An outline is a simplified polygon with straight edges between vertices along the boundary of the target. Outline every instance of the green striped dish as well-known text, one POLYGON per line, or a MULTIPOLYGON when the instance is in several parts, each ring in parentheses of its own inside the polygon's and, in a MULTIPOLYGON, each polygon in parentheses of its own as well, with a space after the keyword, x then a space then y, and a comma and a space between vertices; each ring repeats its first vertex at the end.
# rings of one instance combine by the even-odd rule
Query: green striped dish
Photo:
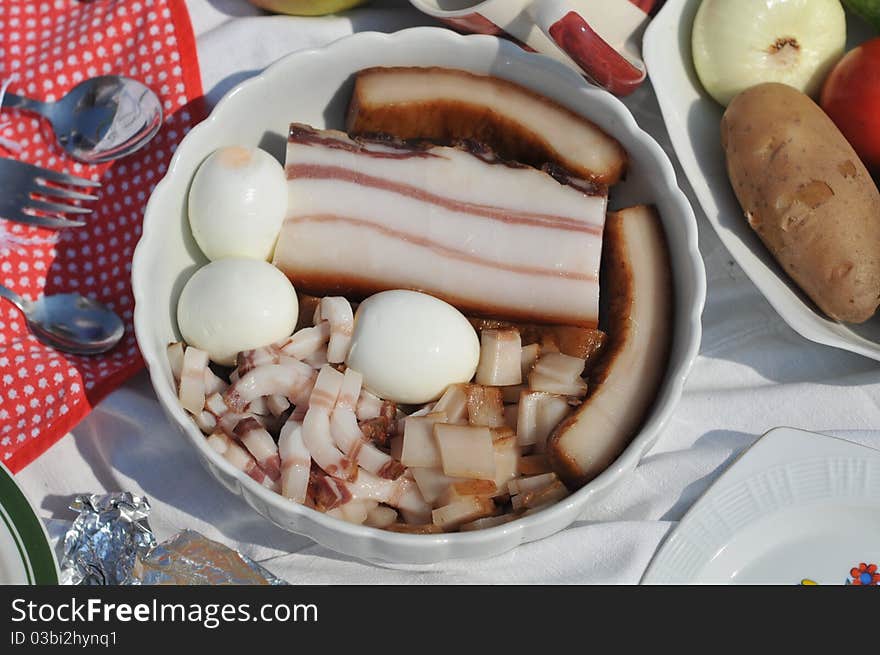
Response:
POLYGON ((4 465, 0 464, 0 584, 58 584, 58 567, 44 526, 29 501, 15 481, 11 473, 4 465))

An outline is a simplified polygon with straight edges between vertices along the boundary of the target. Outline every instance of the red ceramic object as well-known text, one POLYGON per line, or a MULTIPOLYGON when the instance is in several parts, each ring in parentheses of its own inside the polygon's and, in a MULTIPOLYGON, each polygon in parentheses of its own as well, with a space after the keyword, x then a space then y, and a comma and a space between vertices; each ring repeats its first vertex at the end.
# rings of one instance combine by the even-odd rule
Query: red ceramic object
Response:
POLYGON ((599 85, 619 96, 625 96, 632 92, 644 81, 646 74, 644 67, 639 67, 633 64, 600 37, 578 13, 571 11, 551 26, 549 32, 556 43, 599 85))

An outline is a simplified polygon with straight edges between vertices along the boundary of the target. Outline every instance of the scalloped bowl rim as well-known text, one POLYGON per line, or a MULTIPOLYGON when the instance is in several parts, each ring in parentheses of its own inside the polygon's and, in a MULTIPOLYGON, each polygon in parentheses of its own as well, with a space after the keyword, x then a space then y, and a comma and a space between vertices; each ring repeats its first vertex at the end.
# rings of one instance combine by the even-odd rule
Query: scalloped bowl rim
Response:
POLYGON ((210 472, 229 489, 242 497, 265 518, 292 532, 256 506, 254 498, 282 514, 295 515, 302 523, 295 531, 329 547, 371 561, 425 563, 464 557, 483 557, 502 553, 524 542, 549 536, 577 519, 576 510, 626 472, 633 470, 647 450, 654 444, 680 398, 685 381, 698 352, 701 336, 701 316, 706 294, 705 272, 698 248, 696 219, 688 200, 678 186, 672 164, 658 143, 638 126, 630 111, 615 97, 585 83, 583 79, 563 65, 541 55, 526 52, 513 45, 490 36, 458 34, 442 28, 416 27, 393 33, 364 32, 341 38, 323 47, 296 51, 279 59, 257 75, 238 84, 221 99, 209 116, 183 138, 172 158, 164 178, 156 185, 145 210, 143 233, 133 258, 132 281, 135 300, 134 322, 136 335, 157 397, 169 417, 187 437, 210 472), (259 484, 229 464, 208 446, 205 438, 180 405, 163 371, 165 353, 152 348, 150 320, 144 309, 149 277, 146 265, 150 249, 160 242, 162 235, 154 209, 165 194, 187 144, 225 119, 234 98, 254 91, 300 61, 377 42, 396 45, 412 40, 422 46, 427 38, 461 50, 490 43, 497 52, 512 61, 521 60, 544 68, 548 74, 570 78, 573 99, 597 103, 621 121, 622 129, 647 147, 658 166, 657 173, 684 223, 688 261, 672 264, 693 277, 693 302, 686 310, 677 305, 676 313, 687 311, 688 338, 678 366, 670 366, 650 418, 616 461, 587 485, 546 509, 499 526, 470 532, 423 535, 404 534, 349 523, 290 501, 259 484), (328 544, 320 533, 326 530, 351 540, 350 547, 328 544))

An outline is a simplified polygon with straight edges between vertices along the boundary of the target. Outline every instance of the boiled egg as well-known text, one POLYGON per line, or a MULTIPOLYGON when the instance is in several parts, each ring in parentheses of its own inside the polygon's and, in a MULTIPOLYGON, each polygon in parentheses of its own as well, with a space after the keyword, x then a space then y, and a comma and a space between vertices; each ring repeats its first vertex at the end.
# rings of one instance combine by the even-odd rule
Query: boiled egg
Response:
POLYGON ((234 365, 238 352, 268 345, 283 339, 292 334, 297 322, 299 309, 296 291, 291 283, 283 273, 267 262, 253 259, 229 258, 212 262, 201 268, 188 280, 181 293, 177 308, 177 319, 182 338, 188 344, 207 352, 212 361, 227 366, 234 365))
POLYGON ((288 195, 285 171, 277 160, 261 149, 238 146, 230 146, 217 149, 200 166, 193 179, 188 198, 188 212, 191 231, 200 248, 211 261, 227 257, 243 257, 265 260, 270 259, 287 210, 288 195))
POLYGON ((471 381, 479 361, 480 345, 476 332, 464 315, 448 303, 427 294, 404 290, 393 290, 375 294, 362 302, 356 312, 351 347, 345 364, 363 374, 365 387, 383 399, 405 404, 421 404, 436 400, 449 385, 471 381))

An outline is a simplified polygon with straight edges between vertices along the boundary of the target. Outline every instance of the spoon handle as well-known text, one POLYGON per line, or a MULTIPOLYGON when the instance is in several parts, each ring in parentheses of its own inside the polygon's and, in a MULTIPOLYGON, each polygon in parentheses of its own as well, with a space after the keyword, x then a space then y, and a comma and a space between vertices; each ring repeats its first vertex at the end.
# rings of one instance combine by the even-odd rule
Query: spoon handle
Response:
POLYGON ((46 103, 38 101, 22 96, 7 92, 3 97, 2 108, 20 108, 36 112, 41 114, 45 114, 46 103))
POLYGON ((5 298, 14 304, 22 313, 27 314, 28 305, 29 303, 23 298, 8 288, 0 284, 0 297, 5 298))

